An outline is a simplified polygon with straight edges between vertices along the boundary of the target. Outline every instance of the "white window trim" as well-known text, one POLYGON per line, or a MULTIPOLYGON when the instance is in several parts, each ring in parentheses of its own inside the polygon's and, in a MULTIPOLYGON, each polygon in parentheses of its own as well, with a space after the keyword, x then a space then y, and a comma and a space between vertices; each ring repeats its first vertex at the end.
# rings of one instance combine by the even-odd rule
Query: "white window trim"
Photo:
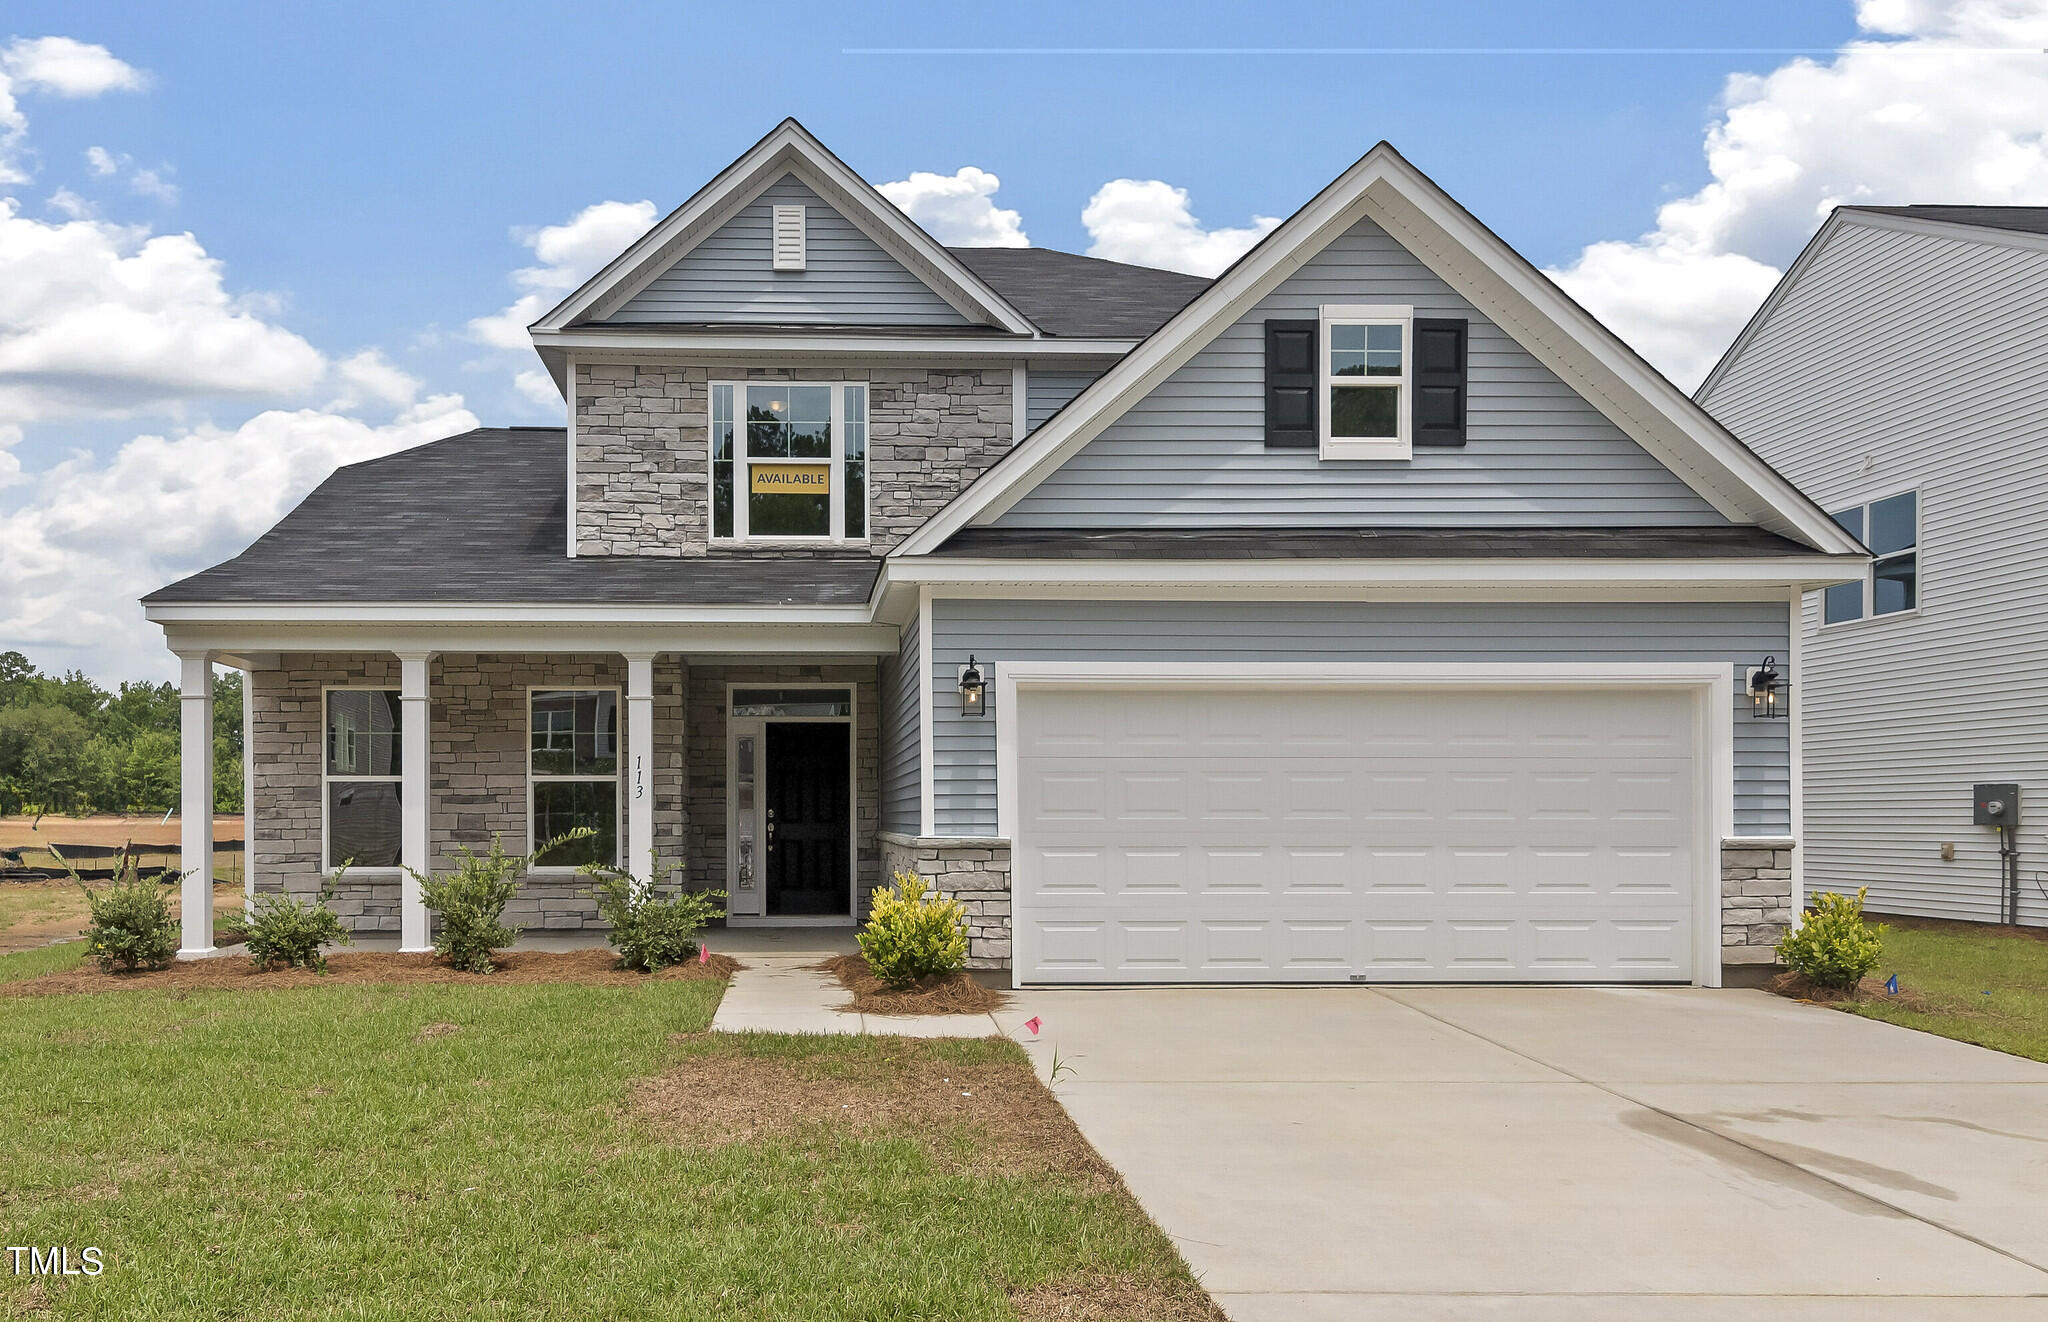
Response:
MULTIPOLYGON (((525 830, 529 857, 544 843, 536 839, 534 786, 538 783, 587 782, 598 783, 608 779, 602 775, 536 774, 532 763, 533 707, 534 695, 539 692, 612 693, 618 721, 618 750, 615 773, 609 778, 615 786, 615 853, 611 865, 618 868, 625 845, 625 786, 627 717, 622 690, 616 685, 586 685, 555 683, 526 686, 523 755, 526 777, 525 830)), ((540 865, 536 863, 527 868, 529 876, 565 876, 577 873, 581 865, 540 865)))
POLYGON ((865 546, 872 532, 873 440, 870 421, 873 384, 865 381, 780 380, 776 381, 712 380, 706 393, 707 478, 707 541, 727 545, 754 545, 865 546), (811 387, 829 388, 831 403, 832 453, 828 459, 750 459, 746 453, 744 392, 750 385, 788 389, 811 387), (752 535, 748 527, 749 466, 754 463, 829 465, 828 532, 825 536, 795 535, 752 535), (715 536, 716 460, 712 439, 714 392, 721 387, 733 389, 734 463, 733 531, 730 537, 715 536), (845 401, 847 387, 858 387, 863 391, 864 411, 863 534, 852 537, 846 536, 844 494, 847 431, 845 401))
POLYGON ((1412 458, 1412 370, 1414 353, 1413 306, 1388 304, 1324 305, 1319 309, 1318 364, 1318 420, 1320 457, 1324 459, 1402 460, 1412 458), (1365 378, 1340 382, 1331 372, 1331 331, 1334 326, 1399 324, 1403 330, 1401 372, 1399 378, 1365 378), (1331 435, 1333 389, 1384 388, 1398 386, 1397 435, 1392 438, 1342 438, 1331 435))
MULTIPOLYGON (((323 877, 331 877, 339 866, 331 857, 329 785, 333 783, 392 783, 400 785, 403 794, 404 777, 402 772, 398 775, 331 775, 328 770, 329 694, 337 692, 378 692, 398 694, 402 691, 397 684, 331 684, 322 686, 320 705, 320 740, 318 753, 320 773, 320 869, 323 877)), ((403 866, 384 867, 356 866, 349 869, 351 873, 382 877, 403 875, 403 866)), ((400 730, 394 732, 394 736, 402 739, 403 707, 400 703, 400 730)))
POLYGON ((1924 602, 1924 504, 1919 487, 1909 487, 1855 502, 1851 506, 1862 511, 1862 532, 1859 539, 1868 544, 1870 507, 1902 495, 1913 495, 1915 512, 1914 539, 1911 549, 1873 555, 1861 578, 1861 613, 1854 618, 1832 622, 1827 619, 1827 588, 1819 593, 1819 628, 1831 631, 1918 617, 1924 602), (1909 554, 1914 557, 1916 564, 1914 605, 1907 609, 1882 613, 1875 612, 1875 583, 1879 563, 1909 554))

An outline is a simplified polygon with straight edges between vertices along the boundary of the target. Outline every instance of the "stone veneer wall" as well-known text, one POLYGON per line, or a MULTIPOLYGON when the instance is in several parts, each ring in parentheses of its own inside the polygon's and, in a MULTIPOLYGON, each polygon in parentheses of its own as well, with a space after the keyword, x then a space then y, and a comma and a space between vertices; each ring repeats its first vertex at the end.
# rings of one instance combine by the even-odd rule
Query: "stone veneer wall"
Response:
POLYGON ((870 529, 867 549, 883 555, 1007 451, 1012 442, 1011 370, 911 367, 781 369, 577 362, 576 367, 576 546, 578 555, 694 556, 717 552, 709 544, 708 384, 713 380, 865 381, 869 386, 868 468, 870 529))
MULTIPOLYGON (((479 655, 450 653, 430 662, 431 836, 437 867, 451 862, 458 844, 485 851, 496 833, 509 851, 526 851, 526 704, 528 687, 624 687, 624 662, 612 655, 479 655)), ((397 659, 382 654, 288 654, 280 669, 253 672, 251 745, 255 783, 253 859, 260 888, 312 897, 321 887, 323 688, 330 685, 399 688, 397 659)), ((683 695, 688 673, 678 657, 659 657, 654 672, 655 758, 652 770, 656 849, 665 860, 684 857, 687 807, 683 790, 683 695)), ((530 873, 505 917, 512 926, 565 928, 599 925, 585 877, 555 872, 530 873)), ((345 878, 332 907, 354 931, 397 931, 399 926, 400 873, 354 871, 345 878)))
POLYGON ((935 890, 961 900, 967 911, 969 927, 969 968, 1002 969, 1011 965, 1011 852, 1008 840, 941 837, 915 837, 887 831, 880 836, 883 869, 887 876, 903 870, 926 877, 935 890))
POLYGON ((691 880, 695 886, 721 888, 727 886, 728 684, 769 687, 781 684, 836 684, 853 688, 855 709, 855 777, 854 794, 858 864, 856 893, 863 913, 867 895, 878 882, 880 861, 876 840, 880 816, 880 700, 878 664, 870 663, 764 665, 752 664, 701 664, 691 667, 688 709, 689 848, 691 880))
POLYGON ((1788 838, 1728 838, 1721 843, 1722 963, 1726 966, 1776 963, 1775 947, 1795 920, 1792 894, 1794 841, 1788 838))

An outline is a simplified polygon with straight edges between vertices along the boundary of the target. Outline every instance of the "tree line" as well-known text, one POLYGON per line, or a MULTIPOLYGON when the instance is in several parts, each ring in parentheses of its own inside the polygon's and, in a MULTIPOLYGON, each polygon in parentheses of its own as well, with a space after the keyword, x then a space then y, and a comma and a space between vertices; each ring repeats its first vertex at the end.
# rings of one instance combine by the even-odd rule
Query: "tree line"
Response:
MULTIPOLYGON (((19 651, 0 652, 0 815, 29 813, 164 812, 176 807, 180 792, 180 695, 176 684, 127 681, 111 692, 75 669, 59 675, 41 672, 19 651)), ((243 805, 243 747, 242 674, 231 669, 217 673, 214 683, 214 805, 217 812, 240 812, 243 805)))

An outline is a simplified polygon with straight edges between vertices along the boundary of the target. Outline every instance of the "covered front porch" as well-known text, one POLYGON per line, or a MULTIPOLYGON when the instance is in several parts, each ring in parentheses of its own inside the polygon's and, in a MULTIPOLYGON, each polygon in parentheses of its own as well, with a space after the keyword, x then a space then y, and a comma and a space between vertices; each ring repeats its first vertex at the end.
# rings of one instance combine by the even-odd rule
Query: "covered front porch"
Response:
POLYGON ((540 857, 526 872, 505 922, 539 936, 602 931, 583 863, 615 865, 690 888, 726 890, 729 925, 850 927, 880 875, 880 641, 820 629, 776 652, 645 646, 596 651, 563 637, 552 647, 489 648, 481 638, 411 639, 378 647, 341 640, 303 650, 179 647, 183 684, 184 957, 213 952, 211 907, 192 898, 211 894, 212 672, 218 664, 244 669, 248 891, 312 895, 346 862, 331 906, 350 929, 409 952, 431 949, 431 927, 415 875, 450 867, 462 848, 524 854, 576 827, 592 834, 540 857))

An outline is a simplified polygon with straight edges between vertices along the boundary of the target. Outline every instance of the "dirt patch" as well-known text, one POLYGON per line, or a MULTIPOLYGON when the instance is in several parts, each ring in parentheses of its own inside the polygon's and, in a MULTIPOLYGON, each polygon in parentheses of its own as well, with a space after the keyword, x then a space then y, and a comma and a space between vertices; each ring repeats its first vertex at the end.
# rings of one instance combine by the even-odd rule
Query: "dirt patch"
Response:
POLYGON ((1788 971, 1774 975, 1766 986, 1771 992, 1791 999, 1818 1004, 1837 1005, 1870 1001, 1888 1002, 1916 1009, 1925 1008, 1924 1003, 1910 991, 1902 990, 1897 996, 1888 992, 1883 979, 1874 976, 1866 977, 1854 988, 1837 988, 1821 986, 1800 973, 1788 971))
POLYGON ((924 1140, 937 1156, 985 1173, 1028 1174, 1057 1171, 1106 1187, 1122 1187, 1115 1173, 1095 1152, 1020 1054, 982 1042, 962 1043, 880 1036, 850 1038, 807 1054, 753 1049, 743 1037, 716 1034, 680 1042, 689 1053, 683 1062, 661 1076, 635 1085, 632 1109, 656 1122, 663 1135, 697 1147, 817 1134, 902 1135, 924 1140))
MULTIPOLYGON (((132 815, 104 814, 85 817, 43 816, 39 823, 28 815, 0 816, 0 848, 42 848, 50 841, 106 846, 123 844, 158 845, 175 850, 182 841, 182 823, 175 815, 166 823, 160 815, 132 815)), ((215 816, 213 831, 216 842, 241 840, 244 817, 235 814, 215 816)))
MULTIPOLYGON (((87 902, 74 881, 64 880, 0 881, 0 954, 12 953, 77 938, 90 920, 87 902)), ((214 896, 216 924, 222 916, 241 913, 245 903, 245 894, 239 884, 217 884, 214 896)), ((174 889, 167 902, 174 919, 181 913, 181 898, 174 889)), ((242 939, 217 931, 216 942, 226 946, 242 939)), ((107 883, 91 883, 99 888, 107 883)))
POLYGON ((848 1003, 834 1008, 847 1012, 882 1015, 984 1014, 1008 1006, 1008 996, 1001 991, 978 984, 965 971, 924 980, 905 990, 890 989, 872 974, 864 957, 857 953, 835 957, 813 967, 836 978, 852 997, 848 1003))
POLYGON ((490 974, 470 974, 447 967, 436 955, 346 951, 329 956, 326 974, 284 969, 258 970, 249 959, 231 955, 196 961, 178 961, 163 970, 108 974, 91 965, 0 985, 0 997, 99 992, 140 988, 166 990, 293 988, 343 984, 423 983, 500 984, 569 983, 606 986, 632 986, 655 980, 729 979, 742 965, 728 956, 713 954, 703 963, 694 961, 649 975, 620 969, 611 950, 591 949, 572 951, 510 951, 497 957, 498 970, 490 974))
POLYGON ((414 1035, 414 1042, 428 1042, 456 1034, 461 1031, 461 1026, 453 1023, 443 1022, 436 1022, 421 1027, 414 1035))
POLYGON ((1180 1282, 1143 1282, 1114 1277, 1090 1275, 1064 1279, 1009 1293, 1009 1299, 1021 1322, 1221 1322, 1225 1314, 1197 1288, 1180 1282))

